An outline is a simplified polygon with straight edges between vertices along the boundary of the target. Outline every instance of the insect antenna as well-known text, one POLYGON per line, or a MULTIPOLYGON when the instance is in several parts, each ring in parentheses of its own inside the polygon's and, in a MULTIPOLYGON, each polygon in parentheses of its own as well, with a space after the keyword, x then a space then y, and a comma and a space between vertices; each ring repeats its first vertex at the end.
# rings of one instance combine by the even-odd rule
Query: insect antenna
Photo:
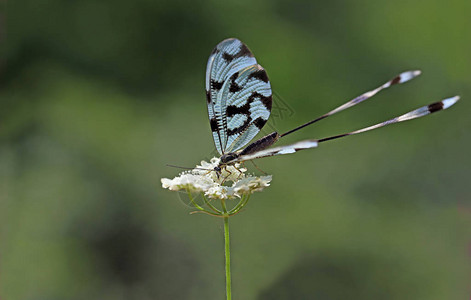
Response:
POLYGON ((166 164, 167 167, 171 167, 176 168, 190 170, 195 170, 193 169, 202 170, 213 171, 213 169, 209 169, 197 167, 185 167, 179 166, 168 164, 166 164))
POLYGON ((414 70, 412 71, 407 71, 400 74, 395 77, 377 88, 369 91, 353 99, 329 112, 313 120, 299 126, 287 132, 280 135, 282 137, 294 132, 314 123, 358 104, 370 98, 382 90, 387 88, 393 85, 400 84, 408 81, 420 75, 422 71, 418 70, 414 70))

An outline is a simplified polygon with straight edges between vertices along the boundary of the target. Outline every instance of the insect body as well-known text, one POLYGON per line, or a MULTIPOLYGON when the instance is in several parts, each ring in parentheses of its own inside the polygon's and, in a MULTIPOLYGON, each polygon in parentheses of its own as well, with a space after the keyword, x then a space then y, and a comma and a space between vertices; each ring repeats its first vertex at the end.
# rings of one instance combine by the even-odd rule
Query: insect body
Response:
POLYGON ((364 132, 392 124, 424 116, 449 107, 459 100, 458 96, 445 99, 417 109, 384 122, 354 131, 321 139, 304 140, 293 144, 269 148, 281 138, 298 130, 369 99, 380 91, 391 86, 409 81, 421 74, 419 70, 403 72, 384 84, 355 98, 323 115, 282 134, 274 132, 251 143, 244 148, 262 128, 269 118, 272 106, 272 94, 270 82, 264 68, 258 64, 252 53, 246 45, 237 39, 231 38, 223 41, 214 48, 208 60, 206 74, 206 97, 211 129, 216 148, 221 156, 219 165, 214 169, 219 174, 225 166, 258 158, 292 153, 305 149, 317 147, 319 143, 334 139, 364 132))

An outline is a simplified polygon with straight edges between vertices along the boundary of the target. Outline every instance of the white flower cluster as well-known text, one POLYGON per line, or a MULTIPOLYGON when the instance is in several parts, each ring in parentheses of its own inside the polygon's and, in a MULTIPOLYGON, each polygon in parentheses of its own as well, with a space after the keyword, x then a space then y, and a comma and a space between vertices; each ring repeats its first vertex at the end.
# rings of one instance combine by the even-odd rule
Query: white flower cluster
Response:
POLYGON ((239 164, 232 166, 226 166, 222 169, 220 175, 213 169, 219 165, 219 158, 214 158, 209 162, 203 161, 191 171, 182 173, 178 176, 172 179, 164 178, 161 179, 162 187, 174 191, 185 190, 190 192, 203 193, 206 197, 214 199, 221 199, 240 198, 244 195, 247 195, 257 191, 261 191, 268 186, 273 177, 271 175, 258 177, 245 175, 247 168, 241 168, 239 164), (224 185, 224 183, 232 182, 232 186, 224 185))

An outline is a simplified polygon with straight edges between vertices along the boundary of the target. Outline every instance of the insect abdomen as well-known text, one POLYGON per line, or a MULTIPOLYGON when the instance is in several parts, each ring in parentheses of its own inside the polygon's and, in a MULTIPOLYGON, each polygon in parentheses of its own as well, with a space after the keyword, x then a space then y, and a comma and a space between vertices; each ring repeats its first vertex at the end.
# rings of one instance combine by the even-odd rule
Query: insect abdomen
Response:
POLYGON ((256 141, 250 144, 238 154, 241 156, 242 155, 247 155, 267 148, 273 144, 278 140, 280 136, 277 132, 273 132, 273 133, 263 137, 256 141))

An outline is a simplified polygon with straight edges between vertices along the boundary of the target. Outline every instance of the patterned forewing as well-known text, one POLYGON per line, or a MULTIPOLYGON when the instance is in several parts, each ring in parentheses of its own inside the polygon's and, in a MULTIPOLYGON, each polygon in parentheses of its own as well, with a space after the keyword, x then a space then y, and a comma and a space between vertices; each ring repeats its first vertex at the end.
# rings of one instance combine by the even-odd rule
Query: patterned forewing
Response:
POLYGON ((221 155, 226 151, 224 145, 228 138, 227 133, 227 123, 226 113, 227 99, 218 97, 225 82, 235 73, 249 66, 257 64, 256 60, 247 46, 237 39, 226 39, 217 45, 212 52, 207 63, 206 76, 206 93, 209 119, 216 148, 221 155))
POLYGON ((259 65, 255 65, 247 67, 231 76, 224 84, 219 95, 218 102, 225 102, 226 108, 226 126, 227 138, 225 142, 223 140, 223 148, 225 152, 233 152, 245 146, 261 129, 265 124, 269 118, 272 105, 272 93, 270 83, 266 71, 259 65))

